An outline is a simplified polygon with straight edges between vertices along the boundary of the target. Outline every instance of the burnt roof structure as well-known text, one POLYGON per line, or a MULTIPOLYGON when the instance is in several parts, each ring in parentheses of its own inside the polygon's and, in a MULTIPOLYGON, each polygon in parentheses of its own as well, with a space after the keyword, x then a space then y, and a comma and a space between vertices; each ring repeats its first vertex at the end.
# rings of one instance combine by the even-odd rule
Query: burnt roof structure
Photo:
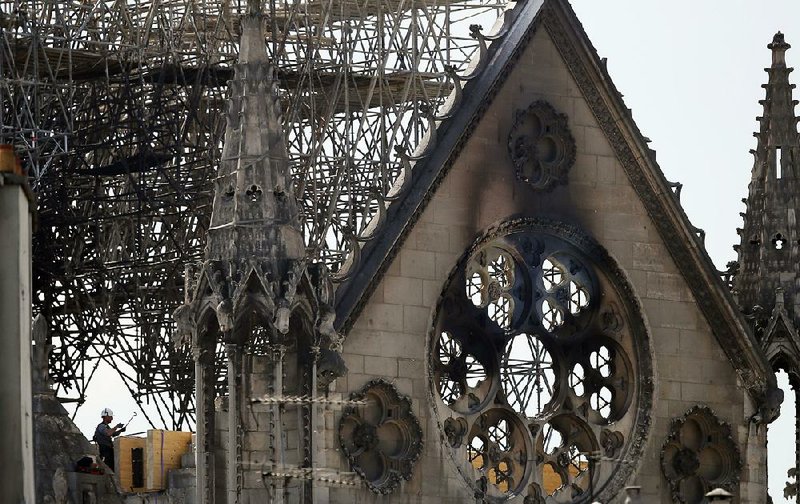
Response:
MULTIPOLYGON (((52 342, 51 373, 60 397, 81 403, 99 365, 113 367, 154 424, 176 427, 192 423, 192 356, 169 345, 174 328, 170 315, 183 301, 184 266, 202 258, 212 205, 213 180, 222 155, 228 80, 239 52, 240 19, 247 9, 246 1, 220 2, 141 0, 67 3, 56 0, 4 0, 0 2, 1 142, 15 145, 37 193, 40 224, 35 237, 35 309, 48 317, 52 342)), ((468 75, 470 58, 486 44, 472 24, 493 22, 506 3, 498 0, 420 2, 313 0, 305 2, 271 3, 267 8, 266 50, 273 63, 291 172, 308 257, 326 262, 333 273, 372 236, 364 230, 389 200, 388 191, 434 122, 434 113, 452 91, 457 74, 468 75)))

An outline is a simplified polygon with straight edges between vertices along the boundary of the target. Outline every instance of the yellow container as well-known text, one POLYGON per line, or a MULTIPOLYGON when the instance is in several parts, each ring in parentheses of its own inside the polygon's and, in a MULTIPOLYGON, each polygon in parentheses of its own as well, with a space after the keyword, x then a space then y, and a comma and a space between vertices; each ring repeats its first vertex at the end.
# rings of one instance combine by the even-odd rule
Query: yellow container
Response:
POLYGON ((4 144, 0 144, 0 172, 21 174, 21 167, 18 169, 18 162, 12 145, 4 144))

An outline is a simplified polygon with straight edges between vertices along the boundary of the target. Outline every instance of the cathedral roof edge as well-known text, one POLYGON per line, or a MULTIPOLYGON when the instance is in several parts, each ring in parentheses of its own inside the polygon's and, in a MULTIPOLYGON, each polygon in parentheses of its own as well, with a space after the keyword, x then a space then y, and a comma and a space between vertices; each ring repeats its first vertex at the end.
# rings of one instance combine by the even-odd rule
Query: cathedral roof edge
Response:
POLYGON ((338 287, 336 295, 336 328, 345 332, 349 330, 372 292, 376 288, 388 266, 429 201, 438 186, 458 156, 467 140, 510 73, 510 69, 537 30, 539 14, 543 6, 558 0, 530 0, 517 3, 516 7, 506 13, 506 24, 501 36, 484 39, 491 41, 481 59, 480 66, 464 83, 460 103, 451 114, 439 122, 436 128, 436 143, 425 156, 418 160, 411 173, 411 179, 403 184, 407 188, 385 211, 384 223, 379 231, 380 237, 366 242, 360 252, 355 269, 338 287))

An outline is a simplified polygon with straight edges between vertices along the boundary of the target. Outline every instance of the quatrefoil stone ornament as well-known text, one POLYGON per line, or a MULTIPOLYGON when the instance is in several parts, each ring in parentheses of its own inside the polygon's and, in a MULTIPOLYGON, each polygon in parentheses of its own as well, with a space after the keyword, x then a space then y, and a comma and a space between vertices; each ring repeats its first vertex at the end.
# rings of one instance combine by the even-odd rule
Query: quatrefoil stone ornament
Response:
POLYGON ((685 504, 698 504, 705 501, 705 494, 714 488, 721 488, 734 493, 738 486, 742 463, 740 454, 732 433, 730 425, 719 420, 713 411, 707 407, 698 405, 679 418, 673 420, 669 435, 662 449, 661 456, 662 470, 671 490, 673 501, 685 504))
POLYGON ((510 132, 508 144, 509 152, 518 179, 531 185, 534 189, 548 191, 559 184, 566 184, 568 172, 575 162, 576 149, 574 139, 569 131, 566 115, 558 113, 548 102, 540 100, 535 102, 525 110, 518 110, 510 132))
POLYGON ((378 494, 390 494, 402 481, 411 479, 413 466, 420 456, 422 448, 422 431, 418 421, 411 410, 411 400, 399 393, 393 384, 381 379, 368 382, 359 392, 353 394, 351 398, 366 402, 361 406, 352 406, 345 409, 339 424, 339 438, 342 451, 349 461, 351 468, 364 479, 368 488, 378 494))

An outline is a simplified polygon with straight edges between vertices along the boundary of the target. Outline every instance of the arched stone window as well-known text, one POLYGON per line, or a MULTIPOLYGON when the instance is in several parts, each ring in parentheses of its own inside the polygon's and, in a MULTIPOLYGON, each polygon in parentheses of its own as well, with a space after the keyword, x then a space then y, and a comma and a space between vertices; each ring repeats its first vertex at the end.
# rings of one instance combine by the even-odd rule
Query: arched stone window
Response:
POLYGON ((430 387, 436 417, 455 466, 478 496, 496 502, 520 495, 528 497, 530 502, 581 502, 591 497, 605 502, 620 491, 640 458, 648 428, 652 401, 652 365, 648 335, 637 304, 622 273, 601 246, 572 226, 535 219, 524 218, 508 221, 488 231, 460 260, 447 282, 437 308, 428 343, 430 387))

